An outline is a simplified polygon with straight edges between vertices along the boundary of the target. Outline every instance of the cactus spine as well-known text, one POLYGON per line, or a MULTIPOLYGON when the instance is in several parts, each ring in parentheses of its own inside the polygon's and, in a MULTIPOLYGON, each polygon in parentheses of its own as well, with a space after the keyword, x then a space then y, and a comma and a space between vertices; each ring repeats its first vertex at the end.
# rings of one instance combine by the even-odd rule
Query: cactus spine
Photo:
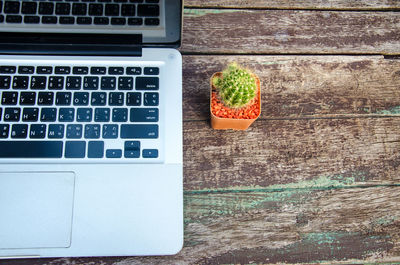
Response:
POLYGON ((255 81, 255 79, 250 71, 241 67, 236 63, 231 63, 222 73, 222 77, 215 77, 213 80, 213 84, 217 89, 218 93, 222 100, 225 106, 232 108, 240 108, 244 107, 250 103, 256 96, 257 88, 255 81))

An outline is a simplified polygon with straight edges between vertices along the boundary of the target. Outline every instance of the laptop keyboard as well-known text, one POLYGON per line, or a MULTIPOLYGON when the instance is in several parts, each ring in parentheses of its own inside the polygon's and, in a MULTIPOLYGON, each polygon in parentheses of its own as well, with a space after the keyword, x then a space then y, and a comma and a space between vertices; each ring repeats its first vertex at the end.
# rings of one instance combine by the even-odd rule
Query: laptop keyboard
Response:
POLYGON ((152 66, 139 66, 115 65, 106 67, 99 65, 29 65, 25 64, 15 65, 0 65, 0 158, 71 158, 91 160, 96 159, 112 159, 119 158, 131 161, 135 159, 159 159, 160 143, 159 127, 160 117, 159 108, 160 104, 159 87, 160 68, 152 66))
POLYGON ((107 26, 107 25, 132 27, 137 26, 156 26, 160 25, 160 11, 159 0, 65 0, 37 1, 0 1, 0 24, 21 24, 72 25, 80 26, 81 25, 100 25, 107 26))

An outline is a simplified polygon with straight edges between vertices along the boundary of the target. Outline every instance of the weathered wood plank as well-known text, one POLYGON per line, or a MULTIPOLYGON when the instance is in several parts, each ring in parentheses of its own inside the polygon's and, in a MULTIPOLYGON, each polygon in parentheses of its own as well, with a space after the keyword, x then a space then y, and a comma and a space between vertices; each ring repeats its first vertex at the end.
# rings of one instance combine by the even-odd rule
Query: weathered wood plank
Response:
POLYGON ((258 120, 246 131, 223 131, 211 129, 208 121, 184 122, 184 190, 235 189, 239 186, 253 188, 316 179, 327 176, 331 179, 346 178, 355 185, 363 185, 389 183, 398 183, 400 179, 400 118, 367 118, 363 119, 315 119, 293 120, 258 120))
POLYGON ((375 0, 359 0, 361 1, 353 0, 329 0, 325 1, 321 0, 302 0, 300 1, 290 0, 222 0, 184 0, 185 7, 210 8, 250 8, 281 9, 329 9, 352 10, 371 10, 394 9, 400 8, 400 4, 398 1, 386 0, 381 1, 375 0))
POLYGON ((203 9, 184 9, 183 41, 181 51, 185 53, 215 53, 244 54, 248 53, 261 54, 297 54, 301 53, 312 54, 400 54, 400 13, 394 12, 347 12, 313 11, 273 10, 203 9))
MULTIPOLYGON (((315 190, 311 189, 294 189, 272 192, 193 193, 189 192, 185 193, 185 242, 183 250, 177 255, 169 257, 149 257, 58 259, 48 259, 45 264, 58 265, 74 264, 76 265, 94 263, 122 265, 145 264, 229 264, 272 263, 351 262, 387 262, 400 260, 400 187, 372 187, 366 188, 315 190)), ((31 260, 20 264, 38 265, 44 261, 31 260)), ((10 265, 17 263, 4 261, 3 265, 10 265)))
POLYGON ((236 61, 251 69, 260 77, 262 85, 262 109, 261 118, 267 119, 272 118, 335 117, 339 116, 394 115, 400 115, 400 60, 393 60, 385 59, 381 56, 190 56, 183 56, 183 113, 185 121, 209 119, 209 79, 213 73, 222 70, 229 62, 236 61))

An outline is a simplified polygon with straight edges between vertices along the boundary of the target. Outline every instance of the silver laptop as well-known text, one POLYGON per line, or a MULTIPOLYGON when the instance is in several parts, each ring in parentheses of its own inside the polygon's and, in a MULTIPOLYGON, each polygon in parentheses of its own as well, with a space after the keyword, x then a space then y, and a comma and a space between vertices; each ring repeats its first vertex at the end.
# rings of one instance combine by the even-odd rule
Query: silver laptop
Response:
POLYGON ((104 0, 12 1, 2 0, 0 6, 0 258, 92 256, 161 255, 175 254, 182 248, 183 240, 182 157, 182 62, 180 53, 175 49, 181 42, 182 0, 104 0))

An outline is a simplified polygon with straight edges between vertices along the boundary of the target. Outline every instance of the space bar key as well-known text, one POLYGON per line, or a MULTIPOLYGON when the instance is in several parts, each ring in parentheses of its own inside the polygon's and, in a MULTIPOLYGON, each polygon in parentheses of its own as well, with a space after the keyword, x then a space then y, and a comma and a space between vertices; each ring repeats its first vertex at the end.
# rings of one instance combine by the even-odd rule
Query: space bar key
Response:
POLYGON ((0 141, 0 158, 61 158, 63 151, 63 141, 0 141))

